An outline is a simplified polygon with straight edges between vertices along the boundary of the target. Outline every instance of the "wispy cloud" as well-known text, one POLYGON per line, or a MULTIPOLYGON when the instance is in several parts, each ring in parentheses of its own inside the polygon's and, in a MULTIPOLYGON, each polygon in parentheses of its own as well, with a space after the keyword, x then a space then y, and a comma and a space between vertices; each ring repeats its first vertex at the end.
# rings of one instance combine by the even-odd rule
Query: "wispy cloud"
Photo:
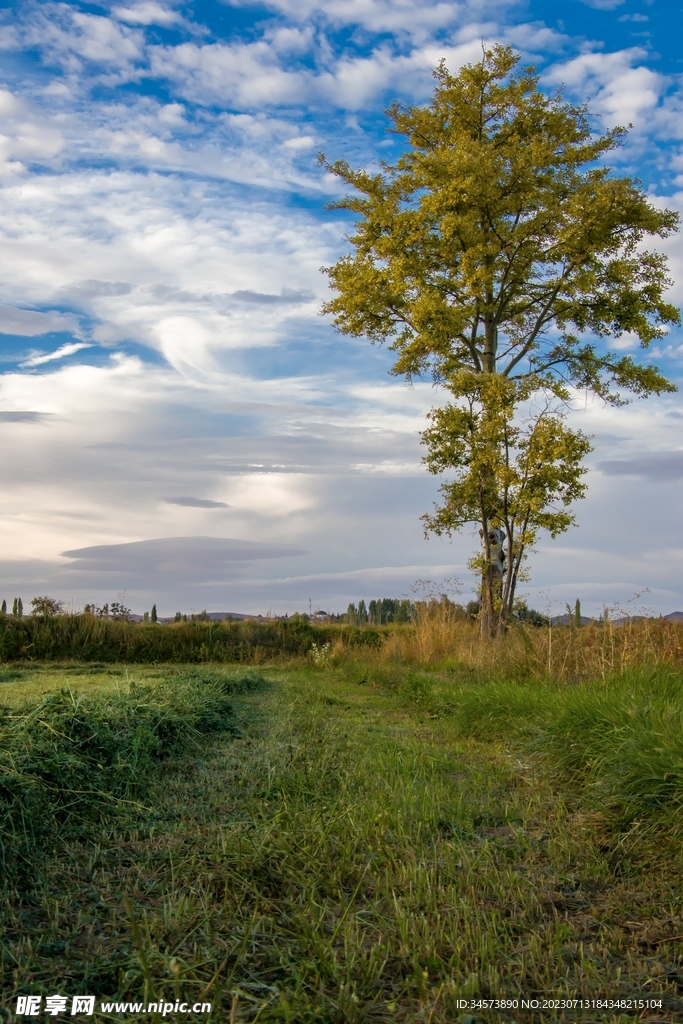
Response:
POLYGON ((54 351, 49 353, 37 354, 23 361, 19 364, 20 368, 31 368, 39 366, 52 361, 60 360, 76 353, 84 349, 92 348, 92 344, 81 342, 76 343, 66 343, 54 351))
POLYGON ((185 507, 206 509, 217 508, 226 508, 230 507, 227 503, 215 500, 192 497, 179 497, 168 497, 163 500, 168 504, 185 507))

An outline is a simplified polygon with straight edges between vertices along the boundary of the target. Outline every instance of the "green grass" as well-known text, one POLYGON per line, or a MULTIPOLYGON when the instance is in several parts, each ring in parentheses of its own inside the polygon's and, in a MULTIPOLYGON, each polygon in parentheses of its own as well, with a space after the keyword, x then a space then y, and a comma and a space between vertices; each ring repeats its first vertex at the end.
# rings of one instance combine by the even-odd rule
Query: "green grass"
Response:
POLYGON ((131 684, 148 683, 156 684, 174 678, 167 667, 136 665, 63 663, 59 664, 49 663, 37 664, 24 662, 0 666, 0 705, 15 706, 36 700, 47 694, 66 689, 79 694, 103 694, 128 693, 131 684))
MULTIPOLYGON (((152 993, 165 1000, 210 998, 215 1021, 307 1022, 419 1022, 567 1020, 675 1022, 683 1018, 683 858, 675 824, 682 784, 674 771, 681 708, 680 675, 632 677, 597 686, 547 687, 538 684, 455 681, 447 672, 392 671, 373 680, 354 672, 274 669, 262 672, 269 684, 229 694, 235 732, 198 735, 147 764, 144 809, 119 808, 90 822, 86 839, 66 831, 55 854, 46 859, 29 889, 16 889, 3 910, 2 988, 9 1007, 17 993, 87 992, 130 999, 152 993), (462 1010, 461 998, 662 997, 663 1009, 640 1015, 598 1009, 572 1014, 462 1010), (650 774, 642 768, 647 749, 653 750, 650 774), (632 781, 645 778, 651 780, 633 795, 632 781)), ((157 686, 155 700, 190 711, 218 686, 214 670, 191 677, 171 668, 157 686)), ((121 722, 121 702, 131 699, 112 675, 110 693, 93 694, 94 707, 121 722)))
MULTIPOLYGON (((155 768, 162 762, 189 749, 199 750, 206 734, 234 729, 230 694, 254 683, 253 673, 231 674, 188 668, 160 684, 141 686, 128 677, 126 684, 108 692, 82 684, 80 692, 68 685, 57 691, 47 690, 38 700, 22 702, 26 685, 24 680, 9 680, 16 701, 0 709, 0 856, 5 879, 16 879, 20 889, 29 889, 43 854, 59 847, 66 840, 88 836, 101 821, 133 811, 149 790, 155 768)), ((71 682, 65 669, 64 683, 71 682)))

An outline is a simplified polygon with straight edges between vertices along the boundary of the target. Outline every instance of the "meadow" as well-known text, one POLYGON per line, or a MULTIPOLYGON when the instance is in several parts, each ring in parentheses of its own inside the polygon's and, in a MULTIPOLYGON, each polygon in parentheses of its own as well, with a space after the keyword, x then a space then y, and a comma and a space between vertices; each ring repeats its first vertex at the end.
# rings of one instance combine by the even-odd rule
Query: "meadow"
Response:
POLYGON ((683 675, 680 626, 652 621, 623 628, 515 629, 494 644, 481 643, 472 624, 452 622, 443 606, 433 605, 411 626, 368 631, 371 642, 350 631, 307 627, 308 648, 293 654, 242 647, 241 663, 149 664, 8 660, 0 668, 3 878, 1 957, 3 1004, 11 1014, 18 994, 89 993, 98 998, 94 1021, 122 1020, 122 1014, 100 1009, 100 999, 212 1002, 211 1015, 165 1019, 282 1022, 423 1022, 443 1024, 503 1021, 672 1022, 683 1020, 683 816, 683 675))

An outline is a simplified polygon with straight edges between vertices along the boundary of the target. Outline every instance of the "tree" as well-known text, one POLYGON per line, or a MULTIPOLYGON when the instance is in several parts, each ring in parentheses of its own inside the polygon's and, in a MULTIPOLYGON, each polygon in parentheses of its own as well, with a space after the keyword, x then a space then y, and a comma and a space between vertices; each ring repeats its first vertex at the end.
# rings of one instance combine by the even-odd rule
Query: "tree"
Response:
POLYGON ((5 615, 7 614, 7 603, 5 599, 3 599, 2 604, 0 607, 0 614, 5 615))
POLYGON ((63 606, 62 602, 46 596, 33 598, 31 601, 32 610, 31 615, 35 617, 45 619, 52 618, 60 614, 63 610, 63 606))
POLYGON ((150 618, 151 622, 153 623, 157 623, 157 611, 156 604, 153 604, 151 611, 150 618))
POLYGON ((123 602, 116 601, 111 603, 110 613, 112 618, 116 620, 128 621, 131 611, 123 602))
POLYGON ((575 521, 568 506, 583 494, 581 461, 591 447, 585 435, 567 428, 564 417, 576 392, 592 393, 611 405, 676 389, 654 366, 610 350, 605 340, 630 335, 645 349, 680 320, 678 310, 663 298, 669 281, 665 256, 641 248, 645 236, 667 237, 678 228, 677 214, 652 206, 638 181, 613 175, 600 161, 624 140, 624 128, 594 134, 587 110, 541 92, 533 67, 518 69, 519 57, 498 45, 453 77, 443 61, 435 71, 436 89, 428 106, 389 108, 390 131, 407 139, 408 147, 395 164, 382 163, 378 173, 351 169, 346 162, 322 163, 355 191, 330 207, 357 214, 351 252, 326 270, 336 295, 323 307, 341 332, 389 345, 396 358, 391 371, 409 380, 429 374, 455 400, 431 413, 431 427, 423 434, 428 468, 437 473, 455 470, 455 480, 441 487, 445 500, 425 522, 427 530, 449 534, 470 522, 480 528, 481 554, 473 562, 481 576, 480 617, 483 634, 502 628, 510 617, 523 561, 540 528, 556 536, 575 521))

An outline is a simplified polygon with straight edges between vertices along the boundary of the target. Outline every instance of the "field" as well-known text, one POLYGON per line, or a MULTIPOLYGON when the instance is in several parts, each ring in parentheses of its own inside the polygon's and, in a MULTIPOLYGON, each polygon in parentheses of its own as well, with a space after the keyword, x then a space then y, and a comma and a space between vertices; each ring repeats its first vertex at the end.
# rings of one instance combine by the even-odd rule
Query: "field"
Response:
POLYGON ((435 657, 430 658, 404 650, 319 647, 316 656, 254 667, 17 663, 1 666, 3 839, 6 887, 1 941, 4 1007, 11 1012, 20 993, 97 995, 97 1021, 119 1020, 126 1015, 99 1009, 101 999, 212 1002, 211 1016, 166 1015, 166 1019, 280 1022, 424 1022, 428 1024, 487 1021, 673 1022, 683 1020, 683 818, 683 672, 670 655, 608 673, 571 671, 548 681, 521 667, 522 641, 502 673, 470 656, 435 657), (579 1000, 623 1000, 619 1005, 561 1006, 579 1000), (507 1005, 485 1007, 485 999, 508 1000, 507 1005))

